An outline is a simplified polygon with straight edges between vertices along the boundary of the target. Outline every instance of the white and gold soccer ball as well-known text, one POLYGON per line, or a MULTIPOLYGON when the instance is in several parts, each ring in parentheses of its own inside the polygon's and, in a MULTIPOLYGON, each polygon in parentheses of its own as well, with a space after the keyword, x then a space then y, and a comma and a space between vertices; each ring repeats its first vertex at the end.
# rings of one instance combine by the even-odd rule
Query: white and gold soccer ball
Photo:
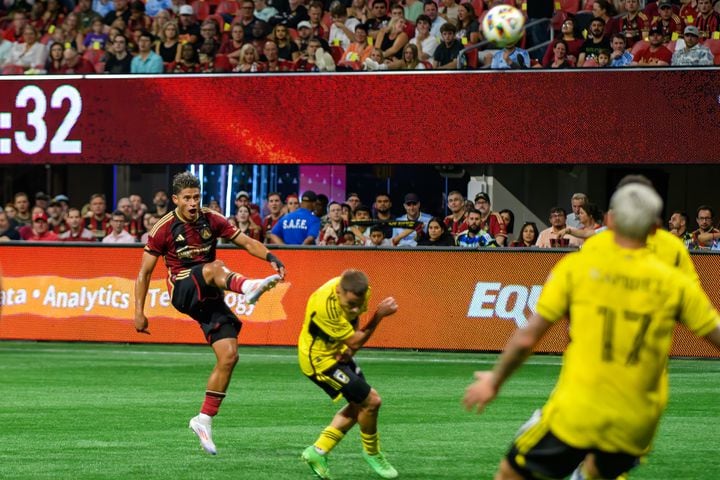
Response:
POLYGON ((489 10, 482 21, 482 28, 485 39, 490 41, 499 47, 518 42, 522 38, 525 22, 525 18, 522 12, 518 9, 509 5, 498 5, 489 10))

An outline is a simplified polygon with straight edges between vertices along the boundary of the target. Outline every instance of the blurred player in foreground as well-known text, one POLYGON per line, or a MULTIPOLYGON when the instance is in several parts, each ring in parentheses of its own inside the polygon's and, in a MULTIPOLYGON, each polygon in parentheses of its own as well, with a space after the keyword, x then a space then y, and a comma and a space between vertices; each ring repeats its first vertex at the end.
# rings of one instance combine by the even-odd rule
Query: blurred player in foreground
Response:
POLYGON ((646 246, 646 238, 656 227, 663 202, 651 187, 630 183, 618 189, 611 199, 608 226, 614 233, 613 242, 568 255, 557 264, 549 276, 528 326, 515 332, 492 372, 476 372, 476 380, 466 391, 464 402, 467 409, 480 411, 496 397, 501 386, 531 353, 533 348, 553 323, 567 315, 570 320, 570 343, 564 355, 559 380, 546 405, 521 428, 495 478, 502 480, 533 478, 564 478, 575 471, 573 479, 614 479, 633 468, 639 458, 649 451, 661 415, 667 403, 667 358, 675 322, 680 321, 696 334, 720 347, 720 317, 698 284, 657 258, 646 246))
POLYGON ((377 420, 381 402, 378 392, 367 383, 363 374, 352 356, 368 341, 383 318, 394 314, 398 308, 395 298, 389 297, 380 302, 371 320, 363 327, 359 329, 359 316, 367 311, 370 292, 368 278, 363 272, 356 270, 347 270, 339 277, 331 279, 312 294, 307 305, 304 323, 298 340, 298 357, 302 372, 334 400, 344 397, 348 402, 334 417, 331 423, 322 432, 317 440, 302 453, 302 458, 319 478, 327 480, 331 478, 326 457, 355 424, 359 424, 364 458, 380 477, 388 479, 396 478, 399 474, 380 451, 377 429, 377 420))
POLYGON ((143 311, 152 273, 161 255, 169 271, 167 282, 173 306, 199 323, 217 358, 217 362, 209 378, 204 402, 198 415, 190 420, 189 426, 197 435, 204 450, 214 456, 217 452, 212 437, 211 424, 226 394, 233 370, 238 360, 238 337, 242 324, 224 302, 224 289, 244 294, 246 303, 253 304, 268 290, 276 285, 285 275, 284 265, 261 243, 241 233, 220 214, 200 205, 200 181, 187 171, 174 176, 172 199, 177 208, 162 217, 149 233, 135 287, 135 327, 137 332, 148 334, 148 319, 143 311), (222 261, 215 259, 217 242, 219 237, 228 239, 255 257, 268 261, 278 273, 263 279, 249 279, 229 270, 222 261))

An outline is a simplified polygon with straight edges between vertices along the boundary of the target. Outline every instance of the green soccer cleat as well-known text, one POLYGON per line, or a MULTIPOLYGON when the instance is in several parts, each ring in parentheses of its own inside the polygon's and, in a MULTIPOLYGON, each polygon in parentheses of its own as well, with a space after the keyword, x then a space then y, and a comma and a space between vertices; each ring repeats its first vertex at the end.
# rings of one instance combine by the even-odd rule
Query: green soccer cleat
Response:
POLYGON ((313 472, 321 479, 326 480, 332 480, 330 474, 326 456, 319 454, 312 445, 304 450, 301 457, 310 467, 313 472))
POLYGON ((379 452, 375 455, 370 455, 363 451, 363 457, 375 472, 381 477, 385 479, 395 479, 399 475, 397 471, 389 462, 385 457, 383 453, 379 452))

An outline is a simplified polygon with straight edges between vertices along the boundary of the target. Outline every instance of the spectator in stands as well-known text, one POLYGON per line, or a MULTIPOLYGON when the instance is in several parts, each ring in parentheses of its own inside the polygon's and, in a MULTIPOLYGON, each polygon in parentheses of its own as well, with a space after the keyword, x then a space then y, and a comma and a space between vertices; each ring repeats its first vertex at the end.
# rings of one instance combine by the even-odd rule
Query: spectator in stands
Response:
POLYGON ((18 213, 17 209, 13 203, 10 202, 5 205, 3 210, 6 214, 13 229, 15 229, 19 224, 14 220, 18 213))
POLYGON ((410 41, 410 43, 416 45, 418 48, 418 54, 421 61, 430 61, 433 57, 436 50, 440 43, 437 38, 430 33, 431 21, 427 15, 422 14, 417 18, 415 36, 410 41))
POLYGON ((525 222, 520 230, 519 237, 508 246, 513 247, 522 247, 527 248, 536 246, 539 235, 538 228, 534 222, 525 222))
POLYGON ((588 203, 589 199, 585 193, 574 193, 571 198, 571 212, 566 218, 566 224, 571 227, 577 228, 581 228, 582 224, 579 218, 580 208, 587 203, 588 203))
POLYGON ((254 45, 249 43, 244 45, 239 51, 238 64, 233 68, 233 72, 244 73, 249 73, 263 71, 263 66, 259 60, 259 55, 254 45))
POLYGON ((284 72, 291 71, 294 65, 292 62, 278 57, 278 49, 277 45, 274 41, 268 40, 265 44, 263 54, 265 60, 265 64, 262 71, 273 72, 284 72))
POLYGON ((692 233, 687 230, 687 223, 688 217, 686 212, 677 210, 672 213, 668 223, 669 232, 682 240, 686 247, 690 248, 693 243, 693 238, 692 233))
POLYGON ((267 197, 267 208, 269 213, 265 217, 262 222, 263 239, 265 239, 265 243, 270 243, 270 232, 282 215, 283 203, 280 194, 276 192, 270 192, 267 197))
POLYGON ((344 235, 347 229, 347 224, 342 217, 342 209, 340 204, 336 202, 331 202, 328 207, 328 220, 321 230, 318 239, 318 245, 339 245, 345 243, 345 237, 344 235))
POLYGON ((321 38, 327 41, 329 36, 329 26, 324 24, 322 21, 324 17, 324 6, 322 2, 318 0, 312 0, 308 6, 308 21, 311 26, 312 34, 314 37, 321 38))
POLYGON ((227 55, 228 59, 233 67, 237 65, 240 57, 240 50, 245 43, 244 38, 244 29, 242 25, 237 24, 233 24, 231 28, 230 37, 224 41, 218 53, 225 55, 227 55))
MULTIPOLYGON (((713 9, 713 5, 710 0, 697 0, 697 10, 698 14, 694 25, 698 28, 701 39, 714 38, 719 38, 713 35, 720 30, 720 15, 713 9)), ((715 8, 718 8, 716 4, 715 8)))
POLYGON ((127 197, 123 197, 118 200, 116 210, 122 212, 125 217, 124 229, 134 237, 136 241, 140 239, 145 230, 142 218, 137 218, 133 216, 133 207, 129 198, 127 197))
POLYGON ((507 232, 505 224, 499 213, 491 211, 491 201, 489 196, 486 192, 481 192, 476 195, 474 199, 474 208, 480 215, 479 228, 489 234, 497 245, 502 246, 506 245, 507 241, 507 232))
POLYGON ((437 48, 433 56, 433 67, 439 69, 448 69, 453 70, 457 68, 457 58, 459 54, 463 49, 462 44, 456 38, 457 28, 451 23, 445 22, 440 29, 441 33, 442 42, 437 48))
POLYGON ((168 213, 169 209, 168 207, 169 203, 168 195, 166 191, 162 189, 154 191, 153 197, 153 201, 154 210, 151 212, 161 217, 168 213))
POLYGON ((619 25, 616 19, 614 18, 617 14, 615 7, 609 0, 595 0, 593 3, 592 11, 595 18, 602 18, 605 23, 604 29, 605 37, 609 38, 614 34, 620 31, 619 25))
POLYGON ((569 59, 567 55, 568 45, 566 41, 562 39, 558 39, 553 42, 551 51, 552 55, 547 65, 541 65, 547 68, 556 68, 560 69, 573 67, 573 63, 569 59))
POLYGON ((447 22, 451 23, 457 27, 459 27, 458 16, 459 4, 454 0, 441 0, 439 3, 439 9, 438 16, 442 18, 447 22))
MULTIPOLYGON (((114 2, 110 0, 92 0, 92 10, 98 13, 104 19, 110 12, 114 11, 115 7, 114 2)), ((110 23, 105 23, 108 25, 110 23)))
POLYGON ((456 190, 450 192, 448 195, 447 203, 450 214, 444 218, 444 222, 453 237, 467 228, 466 218, 465 199, 462 193, 456 190))
POLYGON ((230 223, 234 224, 240 231, 242 233, 254 239, 263 242, 262 228, 250 219, 251 215, 250 207, 247 205, 241 205, 237 210, 234 217, 230 219, 230 223))
POLYGON ((635 43, 643 39, 648 35, 650 28, 651 20, 640 8, 639 0, 624 0, 624 8, 628 15, 620 17, 618 21, 619 32, 625 40, 626 46, 629 50, 633 47, 635 43))
POLYGON ((27 237, 22 238, 27 241, 58 241, 58 235, 49 229, 47 213, 40 211, 36 211, 32 217, 32 226, 27 237))
POLYGON ((427 237, 419 239, 416 245, 427 247, 446 247, 455 246, 455 241, 453 235, 451 235, 445 222, 440 217, 433 217, 428 222, 427 227, 428 233, 427 237))
POLYGON ((14 217, 12 217, 18 227, 25 225, 31 225, 32 221, 30 208, 30 204, 28 196, 25 192, 17 192, 14 196, 14 206, 16 210, 16 213, 14 217))
POLYGON ((297 29, 298 25, 301 21, 308 21, 309 19, 308 13, 303 1, 301 0, 289 0, 289 8, 285 9, 281 8, 279 10, 279 14, 274 17, 270 20, 270 23, 283 25, 289 28, 297 29))
POLYGON ((74 47, 71 46, 63 51, 64 63, 63 73, 70 74, 90 74, 95 73, 95 68, 93 64, 86 59, 82 57, 74 47))
POLYGON ((634 55, 632 66, 651 67, 662 67, 670 65, 672 58, 672 52, 663 45, 663 34, 661 29, 657 28, 653 28, 650 32, 649 37, 649 46, 641 50, 634 55))
POLYGON ((379 246, 388 247, 393 246, 391 239, 385 238, 382 227, 378 225, 372 225, 369 230, 369 234, 365 241, 364 246, 369 247, 381 247, 379 246))
MULTIPOLYGON (((561 26, 561 34, 560 39, 566 43, 566 51, 567 63, 571 66, 575 66, 584 42, 583 38, 578 36, 576 30, 576 25, 574 19, 567 17, 561 26)), ((542 61, 543 67, 550 68, 555 59, 555 41, 548 46, 542 61)), ((557 65, 561 65, 564 62, 557 62, 557 65)))
POLYGON ((469 2, 458 4, 458 11, 457 24, 458 30, 456 37, 464 47, 470 44, 477 44, 480 40, 479 23, 473 5, 469 2))
MULTIPOLYGON (((412 221, 417 222, 414 229, 398 241, 397 245, 405 247, 417 246, 419 240, 427 236, 428 223, 432 219, 431 215, 421 211, 421 205, 420 198, 414 193, 409 193, 405 195, 403 204, 406 214, 398 217, 396 220, 403 221, 412 221)), ((405 228, 394 228, 392 234, 393 238, 397 238, 404 232, 405 228)))
MULTIPOLYGON (((179 41, 182 43, 190 43, 194 45, 200 40, 200 27, 195 16, 192 6, 188 5, 182 5, 179 9, 179 22, 178 27, 179 41)), ((251 0, 249 4, 253 4, 251 0)))
POLYGON ((106 54, 105 61, 105 73, 120 74, 129 74, 131 71, 132 56, 128 53, 128 44, 127 37, 119 33, 118 35, 114 36, 110 51, 106 54))
POLYGON ((351 0, 351 4, 348 8, 348 15, 357 19, 364 25, 371 16, 370 8, 367 0, 351 0))
POLYGON ((602 228, 602 217, 603 215, 599 208, 593 203, 588 202, 580 207, 578 217, 581 224, 581 228, 574 228, 567 225, 564 233, 559 233, 558 236, 563 237, 566 235, 570 235, 578 239, 581 245, 587 237, 588 238, 593 235, 602 228))
POLYGON ((341 206, 341 215, 346 224, 349 224, 350 220, 352 220, 353 216, 351 206, 346 203, 342 203, 341 206))
POLYGON ((671 64, 674 66, 689 66, 714 65, 714 56, 708 47, 699 44, 700 32, 696 26, 691 25, 684 28, 684 42, 685 46, 674 51, 671 58, 671 64))
POLYGON ((278 59, 293 63, 300 55, 298 47, 290 38, 288 32, 288 26, 280 24, 275 26, 269 38, 272 41, 276 44, 278 52, 278 59))
POLYGON ((62 241, 76 241, 93 242, 97 240, 91 231, 84 227, 84 223, 79 209, 75 208, 69 208, 67 215, 65 220, 68 228, 65 232, 59 234, 58 239, 62 241))
POLYGON ((179 40, 178 25, 176 21, 172 20, 166 22, 161 31, 159 40, 155 46, 155 51, 161 58, 164 63, 169 64, 180 60, 181 50, 181 44, 179 40))
POLYGON ((326 71, 334 71, 335 67, 332 56, 323 49, 320 40, 317 38, 312 38, 309 42, 306 50, 304 54, 302 54, 294 64, 293 69, 297 71, 319 72, 326 71))
POLYGON ((498 51, 493 55, 490 67, 492 69, 522 69, 530 67, 530 57, 527 51, 518 47, 516 43, 512 43, 507 45, 501 50, 498 51))
POLYGON ((66 195, 62 194, 59 194, 52 198, 52 202, 57 202, 60 206, 61 211, 63 216, 67 214, 69 207, 69 199, 66 195))
POLYGON ((366 24, 362 23, 358 23, 355 28, 354 36, 354 40, 345 51, 341 60, 338 64, 338 67, 343 67, 347 69, 360 70, 365 61, 369 56, 372 51, 373 47, 368 41, 368 34, 369 30, 366 24))
POLYGON ((709 205, 701 205, 697 210, 697 216, 696 220, 698 227, 698 229, 692 232, 692 248, 697 248, 702 249, 711 247, 713 242, 718 236, 715 234, 720 234, 720 230, 714 227, 714 210, 709 205))
POLYGON ((680 18, 684 21, 686 26, 695 24, 695 20, 697 19, 698 15, 697 4, 697 0, 680 0, 681 6, 678 14, 680 18))
POLYGON ((96 193, 90 196, 90 206, 88 214, 84 221, 84 227, 90 230, 97 240, 102 240, 110 228, 111 215, 106 212, 106 204, 105 195, 100 193, 96 193))
MULTIPOLYGON (((507 235, 508 240, 514 232, 514 222, 515 216, 513 211, 509 209, 502 209, 499 213, 503 221, 507 235)), ((508 241, 504 242, 507 246, 508 241)))
POLYGON ((605 34, 605 20, 598 17, 596 17, 591 20, 587 38, 581 47, 576 66, 581 67, 589 60, 596 62, 597 55, 601 50, 610 51, 611 49, 609 38, 605 34))
POLYGON ((382 28, 378 33, 375 43, 383 52, 384 59, 402 59, 403 55, 403 48, 409 41, 408 37, 404 30, 406 23, 405 18, 392 18, 386 27, 382 28))
POLYGON ((140 242, 143 244, 147 244, 149 233, 157 222, 162 218, 154 214, 148 214, 145 223, 147 228, 146 232, 142 236, 140 242))
POLYGON ((633 61, 633 57, 626 49, 625 37, 621 33, 612 34, 611 41, 612 52, 610 54, 610 67, 622 67, 630 65, 633 61))
POLYGON ((7 214, 4 210, 0 210, 0 242, 15 240, 21 240, 18 232, 11 224, 10 219, 7 214))
POLYGON ((58 234, 65 232, 68 228, 66 223, 62 209, 59 203, 53 200, 50 201, 46 212, 48 216, 49 229, 53 231, 58 234))
POLYGON ((345 203, 350 206, 352 212, 354 215, 355 210, 362 204, 359 194, 352 192, 347 194, 345 203))
POLYGON ((427 68, 424 63, 420 61, 418 47, 413 44, 407 44, 403 50, 403 57, 399 60, 393 60, 388 63, 388 69, 393 70, 423 70, 427 68))
POLYGON ((658 3, 658 8, 659 16, 654 18, 651 24, 651 30, 659 30, 662 34, 662 43, 666 44, 672 40, 677 39, 684 29, 684 24, 681 18, 673 12, 671 0, 660 0, 658 3))
POLYGON ((467 217, 466 221, 467 225, 466 229, 458 233, 455 238, 457 246, 465 248, 478 248, 488 246, 494 246, 495 244, 491 236, 481 228, 481 213, 474 208, 467 211, 467 217))
POLYGON ((198 53, 192 43, 186 43, 181 45, 180 54, 180 61, 170 63, 167 68, 168 73, 198 73, 201 69, 198 53))
POLYGON ((53 43, 50 48, 48 58, 45 65, 45 69, 46 73, 51 74, 60 74, 64 73, 65 68, 64 63, 64 45, 61 43, 53 43))
POLYGON ((441 27, 448 22, 445 19, 438 15, 438 7, 434 0, 424 0, 423 14, 427 16, 431 20, 430 29, 430 34, 435 37, 440 39, 442 37, 441 33, 441 27))
POLYGON ((6 73, 13 72, 21 73, 30 70, 41 70, 44 68, 48 53, 45 45, 39 42, 38 32, 32 25, 26 24, 23 28, 23 42, 18 42, 13 44, 9 52, 3 69, 6 73))
POLYGON ((168 11, 172 9, 172 0, 147 0, 145 4, 145 12, 149 17, 153 18, 154 23, 158 18, 158 16, 167 15, 166 19, 169 20, 170 18, 168 11))
POLYGON ((241 206, 246 206, 250 209, 251 213, 251 220, 257 225, 262 225, 262 219, 258 213, 253 211, 253 206, 249 193, 246 191, 239 191, 235 197, 235 206, 238 210, 241 206))
POLYGON ((254 11, 253 13, 256 18, 266 23, 270 21, 270 19, 274 17, 278 14, 278 10, 272 6, 268 6, 267 0, 254 0, 254 11))
POLYGON ((363 69, 368 71, 383 70, 387 70, 389 61, 385 60, 382 49, 378 47, 373 47, 372 52, 371 50, 369 57, 365 61, 363 65, 363 69))
POLYGON ((24 35, 25 27, 28 23, 27 13, 23 10, 18 9, 11 13, 12 20, 9 28, 6 28, 2 34, 3 39, 15 43, 22 43, 25 41, 23 35, 24 35))
POLYGON ((371 228, 356 224, 352 222, 368 222, 372 220, 370 208, 364 205, 359 205, 355 211, 353 219, 350 225, 349 229, 354 235, 356 244, 364 245, 369 237, 370 229, 371 228))
POLYGON ((330 6, 330 13, 332 17, 332 25, 330 26, 328 42, 332 46, 339 47, 346 51, 350 45, 354 40, 354 35, 355 27, 361 22, 357 19, 352 17, 348 17, 347 7, 336 0, 330 6))
POLYGON ((132 209, 132 218, 136 220, 142 220, 145 213, 147 213, 148 208, 143 202, 141 195, 137 194, 130 194, 129 199, 132 209))
POLYGON ((103 21, 106 25, 110 26, 114 23, 116 19, 121 18, 127 26, 131 13, 129 7, 129 0, 113 0, 114 9, 110 11, 104 16, 103 21))
MULTIPOLYGON (((387 222, 393 220, 392 207, 392 202, 390 196, 386 193, 380 193, 376 195, 373 207, 375 214, 374 219, 380 222, 387 222)), ((386 238, 392 238, 393 234, 393 228, 383 223, 382 227, 386 238)))
POLYGON ((390 21, 390 18, 387 14, 387 5, 384 0, 371 0, 371 8, 370 15, 366 22, 369 29, 369 35, 373 40, 374 45, 378 43, 376 40, 380 31, 387 27, 390 21))
POLYGON ((110 223, 111 231, 102 239, 102 243, 107 244, 116 244, 135 243, 136 239, 124 229, 125 225, 125 216, 122 211, 116 210, 112 214, 110 223))
POLYGON ((320 219, 314 216, 311 211, 317 198, 315 192, 309 190, 304 192, 301 198, 302 202, 300 208, 282 217, 277 223, 271 232, 272 243, 278 244, 299 245, 310 245, 314 244, 319 235, 320 225, 320 219))
POLYGON ((415 25, 406 18, 404 14, 404 10, 403 6, 399 3, 391 3, 390 12, 390 16, 391 20, 395 18, 405 20, 405 26, 404 31, 409 39, 413 38, 415 34, 415 25))
POLYGON ((34 207, 37 207, 44 211, 47 209, 50 199, 49 195, 41 191, 37 191, 35 195, 34 207))
POLYGON ((581 242, 578 238, 564 234, 566 229, 566 213, 564 209, 560 207, 553 207, 550 211, 550 227, 544 230, 539 234, 536 246, 544 248, 549 248, 575 246, 579 246, 581 242))
POLYGON ((100 17, 96 15, 93 19, 88 31, 84 36, 81 43, 78 44, 78 51, 82 53, 87 50, 107 50, 109 39, 108 35, 104 30, 104 25, 100 17))
POLYGON ((208 39, 202 43, 198 50, 198 59, 200 66, 200 72, 205 73, 210 73, 229 72, 233 68, 225 55, 217 56, 217 51, 219 50, 220 44, 215 39, 208 39))
POLYGON ((146 15, 145 10, 145 4, 140 0, 133 0, 130 4, 130 17, 127 21, 127 29, 131 32, 140 32, 144 30, 149 31, 152 25, 152 21, 149 16, 146 15))
POLYGON ((287 213, 291 213, 297 210, 300 206, 299 200, 297 195, 295 194, 289 194, 286 198, 285 205, 287 213))
POLYGON ((164 66, 162 58, 159 55, 152 51, 152 35, 147 31, 142 31, 139 36, 138 41, 138 54, 131 60, 131 73, 136 74, 158 74, 164 72, 164 66))
POLYGON ((422 0, 405 0, 404 5, 404 16, 409 22, 416 23, 419 16, 423 14, 424 5, 422 0))

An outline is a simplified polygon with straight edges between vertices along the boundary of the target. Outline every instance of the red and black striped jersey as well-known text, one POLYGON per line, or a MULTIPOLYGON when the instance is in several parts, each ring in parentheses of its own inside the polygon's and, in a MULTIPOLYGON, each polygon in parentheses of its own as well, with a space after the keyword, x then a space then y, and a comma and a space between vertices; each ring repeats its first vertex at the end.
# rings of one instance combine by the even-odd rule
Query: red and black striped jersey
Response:
POLYGON ((154 256, 163 256, 166 265, 172 277, 181 271, 197 265, 211 262, 215 260, 217 242, 218 238, 234 239, 240 233, 238 229, 228 222, 224 216, 207 208, 202 208, 194 222, 187 222, 181 219, 174 210, 162 217, 149 233, 145 251, 154 256))

